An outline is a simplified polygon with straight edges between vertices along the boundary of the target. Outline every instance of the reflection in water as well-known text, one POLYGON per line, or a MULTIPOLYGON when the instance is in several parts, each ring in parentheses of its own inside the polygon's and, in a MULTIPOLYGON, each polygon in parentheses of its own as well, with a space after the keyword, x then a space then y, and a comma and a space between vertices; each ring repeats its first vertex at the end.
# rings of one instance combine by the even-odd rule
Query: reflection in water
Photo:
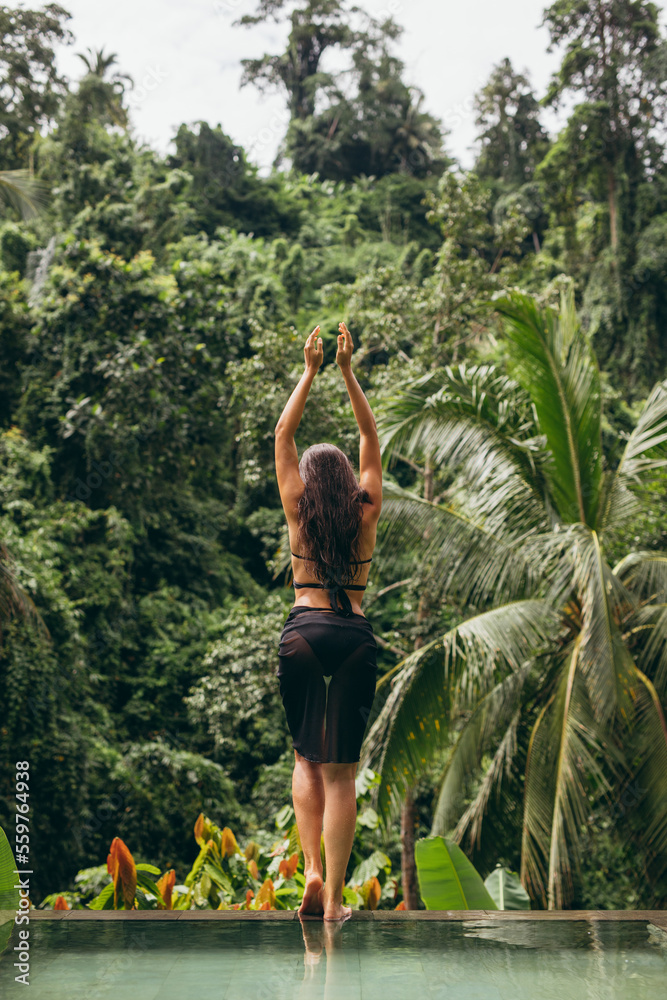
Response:
POLYGON ((535 1000, 603 1000, 654 1000, 657 981, 667 976, 667 934, 641 922, 584 920, 482 920, 385 923, 365 920, 334 924, 303 916, 300 923, 304 949, 301 980, 293 993, 300 1000, 365 1000, 366 996, 385 1000, 414 995, 432 1000, 535 1000))
POLYGON ((338 1000, 344 990, 346 997, 354 998, 359 995, 360 971, 357 935, 348 931, 347 949, 343 937, 349 921, 336 922, 299 916, 304 941, 304 973, 301 988, 295 991, 295 996, 301 1000, 312 1000, 316 997, 325 1000, 338 1000), (322 956, 326 955, 325 962, 321 963, 322 956), (324 975, 319 974, 323 966, 324 975))
MULTIPOLYGON (((216 913, 186 915, 170 920, 34 920, 30 929, 30 1000, 188 1000, 355 1000, 656 1000, 665 996, 667 977, 667 932, 642 920, 556 919, 397 919, 355 912, 348 921, 336 923, 288 914, 274 920, 254 915, 244 919, 219 919, 216 913)), ((10 951, 0 957, 0 997, 18 997, 10 951)))

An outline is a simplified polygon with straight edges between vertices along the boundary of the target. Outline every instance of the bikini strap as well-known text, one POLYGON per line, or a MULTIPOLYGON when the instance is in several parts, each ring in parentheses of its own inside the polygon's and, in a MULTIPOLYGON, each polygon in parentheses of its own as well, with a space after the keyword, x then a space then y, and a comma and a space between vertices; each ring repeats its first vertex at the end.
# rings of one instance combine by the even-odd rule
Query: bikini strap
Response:
MULTIPOLYGON (((364 563, 371 562, 373 557, 362 560, 349 560, 353 564, 360 564, 364 563)), ((306 559, 309 557, 305 557, 292 552, 290 553, 297 558, 302 559, 306 559)))

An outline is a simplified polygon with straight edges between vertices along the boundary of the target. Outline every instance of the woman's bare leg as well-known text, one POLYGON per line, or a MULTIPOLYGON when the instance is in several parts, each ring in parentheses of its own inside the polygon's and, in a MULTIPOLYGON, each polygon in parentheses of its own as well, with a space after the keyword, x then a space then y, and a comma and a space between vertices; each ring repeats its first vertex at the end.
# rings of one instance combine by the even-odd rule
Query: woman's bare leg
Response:
POLYGON ((354 839, 357 812, 355 782, 357 762, 340 764, 332 763, 320 764, 324 783, 325 802, 323 823, 326 869, 326 882, 322 891, 323 915, 326 920, 341 920, 351 915, 351 907, 342 905, 342 889, 354 839))
POLYGON ((306 760, 295 749, 295 764, 292 781, 293 802, 298 831, 304 856, 304 874, 306 881, 303 898, 298 913, 322 915, 323 909, 321 894, 323 885, 320 847, 322 834, 323 815, 325 806, 324 788, 321 768, 326 765, 306 760))

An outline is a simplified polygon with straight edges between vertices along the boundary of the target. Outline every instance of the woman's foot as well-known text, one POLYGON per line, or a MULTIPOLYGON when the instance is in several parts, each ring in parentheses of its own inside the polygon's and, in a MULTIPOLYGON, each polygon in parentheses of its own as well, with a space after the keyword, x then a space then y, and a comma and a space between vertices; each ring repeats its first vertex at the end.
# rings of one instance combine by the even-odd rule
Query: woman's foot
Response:
POLYGON ((316 873, 312 873, 306 876, 306 882, 303 896, 301 904, 298 910, 299 914, 315 915, 322 916, 324 909, 322 898, 323 881, 321 876, 316 873))
POLYGON ((341 901, 335 901, 327 899, 322 893, 323 905, 323 919, 329 921, 343 921, 347 919, 351 916, 352 910, 350 906, 343 905, 341 901))

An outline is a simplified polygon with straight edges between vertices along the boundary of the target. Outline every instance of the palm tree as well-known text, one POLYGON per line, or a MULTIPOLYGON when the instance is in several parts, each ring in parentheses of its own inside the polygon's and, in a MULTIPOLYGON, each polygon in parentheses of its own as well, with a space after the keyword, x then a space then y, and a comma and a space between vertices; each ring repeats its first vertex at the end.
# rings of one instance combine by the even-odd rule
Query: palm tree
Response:
POLYGON ((122 102, 125 90, 134 88, 134 80, 129 74, 117 72, 107 78, 107 72, 118 60, 115 54, 104 55, 104 49, 96 50, 87 47, 88 56, 76 52, 77 57, 82 60, 86 68, 86 74, 79 85, 79 99, 86 99, 97 117, 102 118, 106 115, 110 123, 124 129, 128 128, 128 113, 122 102))
MULTIPOLYGON (((99 50, 94 50, 88 46, 87 50, 88 56, 80 53, 76 53, 77 57, 81 59, 86 67, 88 74, 104 79, 107 75, 107 71, 118 61, 117 54, 104 55, 104 47, 99 50)), ((110 83, 119 83, 124 87, 126 83, 133 87, 133 79, 129 74, 116 72, 110 78, 110 83)))
POLYGON ((443 764, 432 833, 446 833, 459 815, 462 794, 473 795, 453 834, 480 844, 493 813, 521 828, 521 878, 532 898, 550 909, 567 906, 584 847, 582 833, 592 802, 609 802, 634 778, 641 793, 624 818, 657 875, 667 866, 667 729, 663 707, 667 690, 667 553, 638 549, 613 562, 633 521, 658 499, 667 460, 667 380, 654 386, 615 466, 602 447, 602 396, 598 366, 587 338, 577 323, 572 292, 562 294, 560 314, 515 290, 492 303, 505 320, 509 375, 490 365, 446 366, 406 384, 377 420, 384 460, 430 456, 436 470, 446 468, 453 478, 445 498, 430 499, 386 482, 380 550, 404 572, 408 555, 424 569, 424 586, 446 587, 451 599, 474 609, 471 617, 404 658, 377 685, 388 696, 367 736, 362 764, 382 774, 376 804, 385 825, 396 817, 404 795, 429 766, 443 764))

